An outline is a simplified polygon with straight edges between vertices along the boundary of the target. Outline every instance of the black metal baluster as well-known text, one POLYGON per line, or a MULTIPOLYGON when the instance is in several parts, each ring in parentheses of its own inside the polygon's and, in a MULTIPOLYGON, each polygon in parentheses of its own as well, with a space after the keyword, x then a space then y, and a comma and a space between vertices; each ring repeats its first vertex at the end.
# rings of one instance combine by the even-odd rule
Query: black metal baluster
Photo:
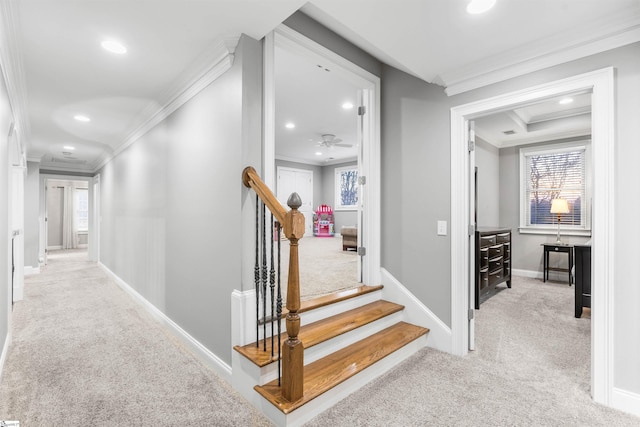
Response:
POLYGON ((277 256, 277 301, 276 305, 277 319, 278 353, 278 385, 281 386, 281 342, 280 338, 281 332, 282 300, 281 285, 281 224, 278 222, 276 222, 277 228, 277 239, 278 243, 277 256))
POLYGON ((256 304, 256 347, 258 347, 259 337, 259 288, 260 280, 259 257, 259 212, 260 202, 259 197, 256 193, 256 233, 255 254, 254 277, 256 304))
POLYGON ((263 202, 262 211, 263 240, 262 243, 262 282, 263 314, 264 318, 263 323, 263 351, 267 351, 267 345, 266 341, 267 335, 267 324, 266 320, 267 312, 266 306, 267 298, 267 283, 268 279, 267 272, 267 264, 266 241, 266 212, 264 203, 263 202))
MULTIPOLYGON (((271 290, 271 359, 273 359, 273 350, 275 346, 275 337, 273 324, 276 315, 275 310, 275 299, 276 275, 275 264, 273 260, 273 240, 275 237, 273 231, 273 214, 271 214, 271 231, 271 270, 269 273, 269 287, 271 290)), ((280 337, 277 338, 280 339, 280 337)))

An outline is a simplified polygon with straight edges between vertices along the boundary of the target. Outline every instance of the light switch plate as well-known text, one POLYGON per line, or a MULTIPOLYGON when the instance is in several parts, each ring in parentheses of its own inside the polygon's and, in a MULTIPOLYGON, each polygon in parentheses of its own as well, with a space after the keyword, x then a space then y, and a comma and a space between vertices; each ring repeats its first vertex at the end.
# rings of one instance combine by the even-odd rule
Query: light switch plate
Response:
POLYGON ((438 221, 437 224, 437 235, 441 235, 443 236, 447 235, 447 221, 438 221))

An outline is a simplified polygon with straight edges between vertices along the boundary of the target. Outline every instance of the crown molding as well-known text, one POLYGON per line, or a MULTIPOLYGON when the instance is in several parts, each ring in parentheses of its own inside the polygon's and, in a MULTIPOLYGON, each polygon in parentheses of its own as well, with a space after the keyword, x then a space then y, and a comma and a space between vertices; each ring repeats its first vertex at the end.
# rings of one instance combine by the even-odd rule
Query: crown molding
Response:
POLYGON ((238 35, 217 40, 186 69, 177 80, 161 94, 158 99, 148 104, 138 117, 137 123, 141 123, 135 129, 128 134, 120 144, 115 147, 113 153, 95 163, 92 171, 96 172, 127 148, 208 86, 232 67, 234 60, 234 53, 240 38, 238 35))
POLYGON ((640 41, 640 7, 633 6, 606 20, 598 27, 583 27, 521 46, 515 49, 495 55, 453 71, 444 73, 436 78, 446 86, 445 92, 448 96, 452 96, 536 71, 592 55, 640 41))
POLYGON ((0 5, 0 62, 14 119, 17 138, 23 153, 25 152, 25 141, 30 137, 30 125, 28 117, 26 81, 20 40, 18 36, 19 30, 18 0, 1 0, 0 5))
POLYGON ((555 141, 572 138, 581 137, 591 137, 591 128, 586 128, 584 129, 578 129, 562 132, 558 132, 551 135, 544 135, 526 138, 520 138, 515 140, 501 141, 488 136, 480 129, 476 129, 476 136, 480 138, 495 147, 499 149, 531 144, 555 141))

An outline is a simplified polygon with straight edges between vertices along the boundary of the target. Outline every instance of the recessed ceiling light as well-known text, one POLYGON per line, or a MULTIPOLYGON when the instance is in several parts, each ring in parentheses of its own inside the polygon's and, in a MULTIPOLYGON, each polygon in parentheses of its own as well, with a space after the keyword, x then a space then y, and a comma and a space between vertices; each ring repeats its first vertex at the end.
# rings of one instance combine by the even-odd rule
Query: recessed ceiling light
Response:
POLYGON ((104 40, 101 44, 102 47, 106 50, 113 53, 118 54, 123 54, 127 52, 127 48, 124 45, 117 41, 110 39, 108 40, 104 40))
POLYGON ((285 127, 289 129, 291 129, 295 128, 295 124, 291 122, 289 122, 285 124, 285 127))
POLYGON ((468 13, 473 14, 480 14, 485 12, 491 9, 495 4, 497 0, 472 0, 468 5, 466 9, 468 13))
POLYGON ((62 147, 64 148, 62 149, 73 151, 71 150, 75 150, 75 147, 66 145, 62 147))
POLYGON ((344 102, 346 103, 342 104, 342 108, 345 109, 351 109, 355 106, 353 104, 349 102, 344 102))
POLYGON ((315 152, 315 155, 318 156, 322 155, 322 152, 315 152))
POLYGON ((572 103, 574 101, 573 98, 569 97, 568 97, 560 100, 559 103, 560 104, 564 105, 572 103))
POLYGON ((75 115, 74 118, 75 120, 83 122, 89 122, 91 119, 89 117, 82 115, 75 115))

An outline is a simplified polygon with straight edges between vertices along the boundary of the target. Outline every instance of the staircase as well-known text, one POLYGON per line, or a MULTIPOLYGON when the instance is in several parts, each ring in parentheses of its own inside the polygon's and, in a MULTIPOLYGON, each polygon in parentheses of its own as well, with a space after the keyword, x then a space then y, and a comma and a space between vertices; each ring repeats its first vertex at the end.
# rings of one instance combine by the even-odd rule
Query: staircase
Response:
MULTIPOLYGON (((292 426, 304 423, 425 346, 428 329, 403 322, 403 306, 381 299, 381 286, 362 286, 358 288, 302 302, 299 311, 302 323, 298 336, 304 347, 303 394, 300 399, 290 401, 283 397, 277 378, 272 379, 277 373, 277 357, 271 357, 271 339, 267 338, 267 352, 263 351, 264 340, 233 348, 253 365, 254 396, 246 396, 257 406, 278 426, 292 426)), ((282 346, 287 338, 287 333, 280 335, 282 346)))

